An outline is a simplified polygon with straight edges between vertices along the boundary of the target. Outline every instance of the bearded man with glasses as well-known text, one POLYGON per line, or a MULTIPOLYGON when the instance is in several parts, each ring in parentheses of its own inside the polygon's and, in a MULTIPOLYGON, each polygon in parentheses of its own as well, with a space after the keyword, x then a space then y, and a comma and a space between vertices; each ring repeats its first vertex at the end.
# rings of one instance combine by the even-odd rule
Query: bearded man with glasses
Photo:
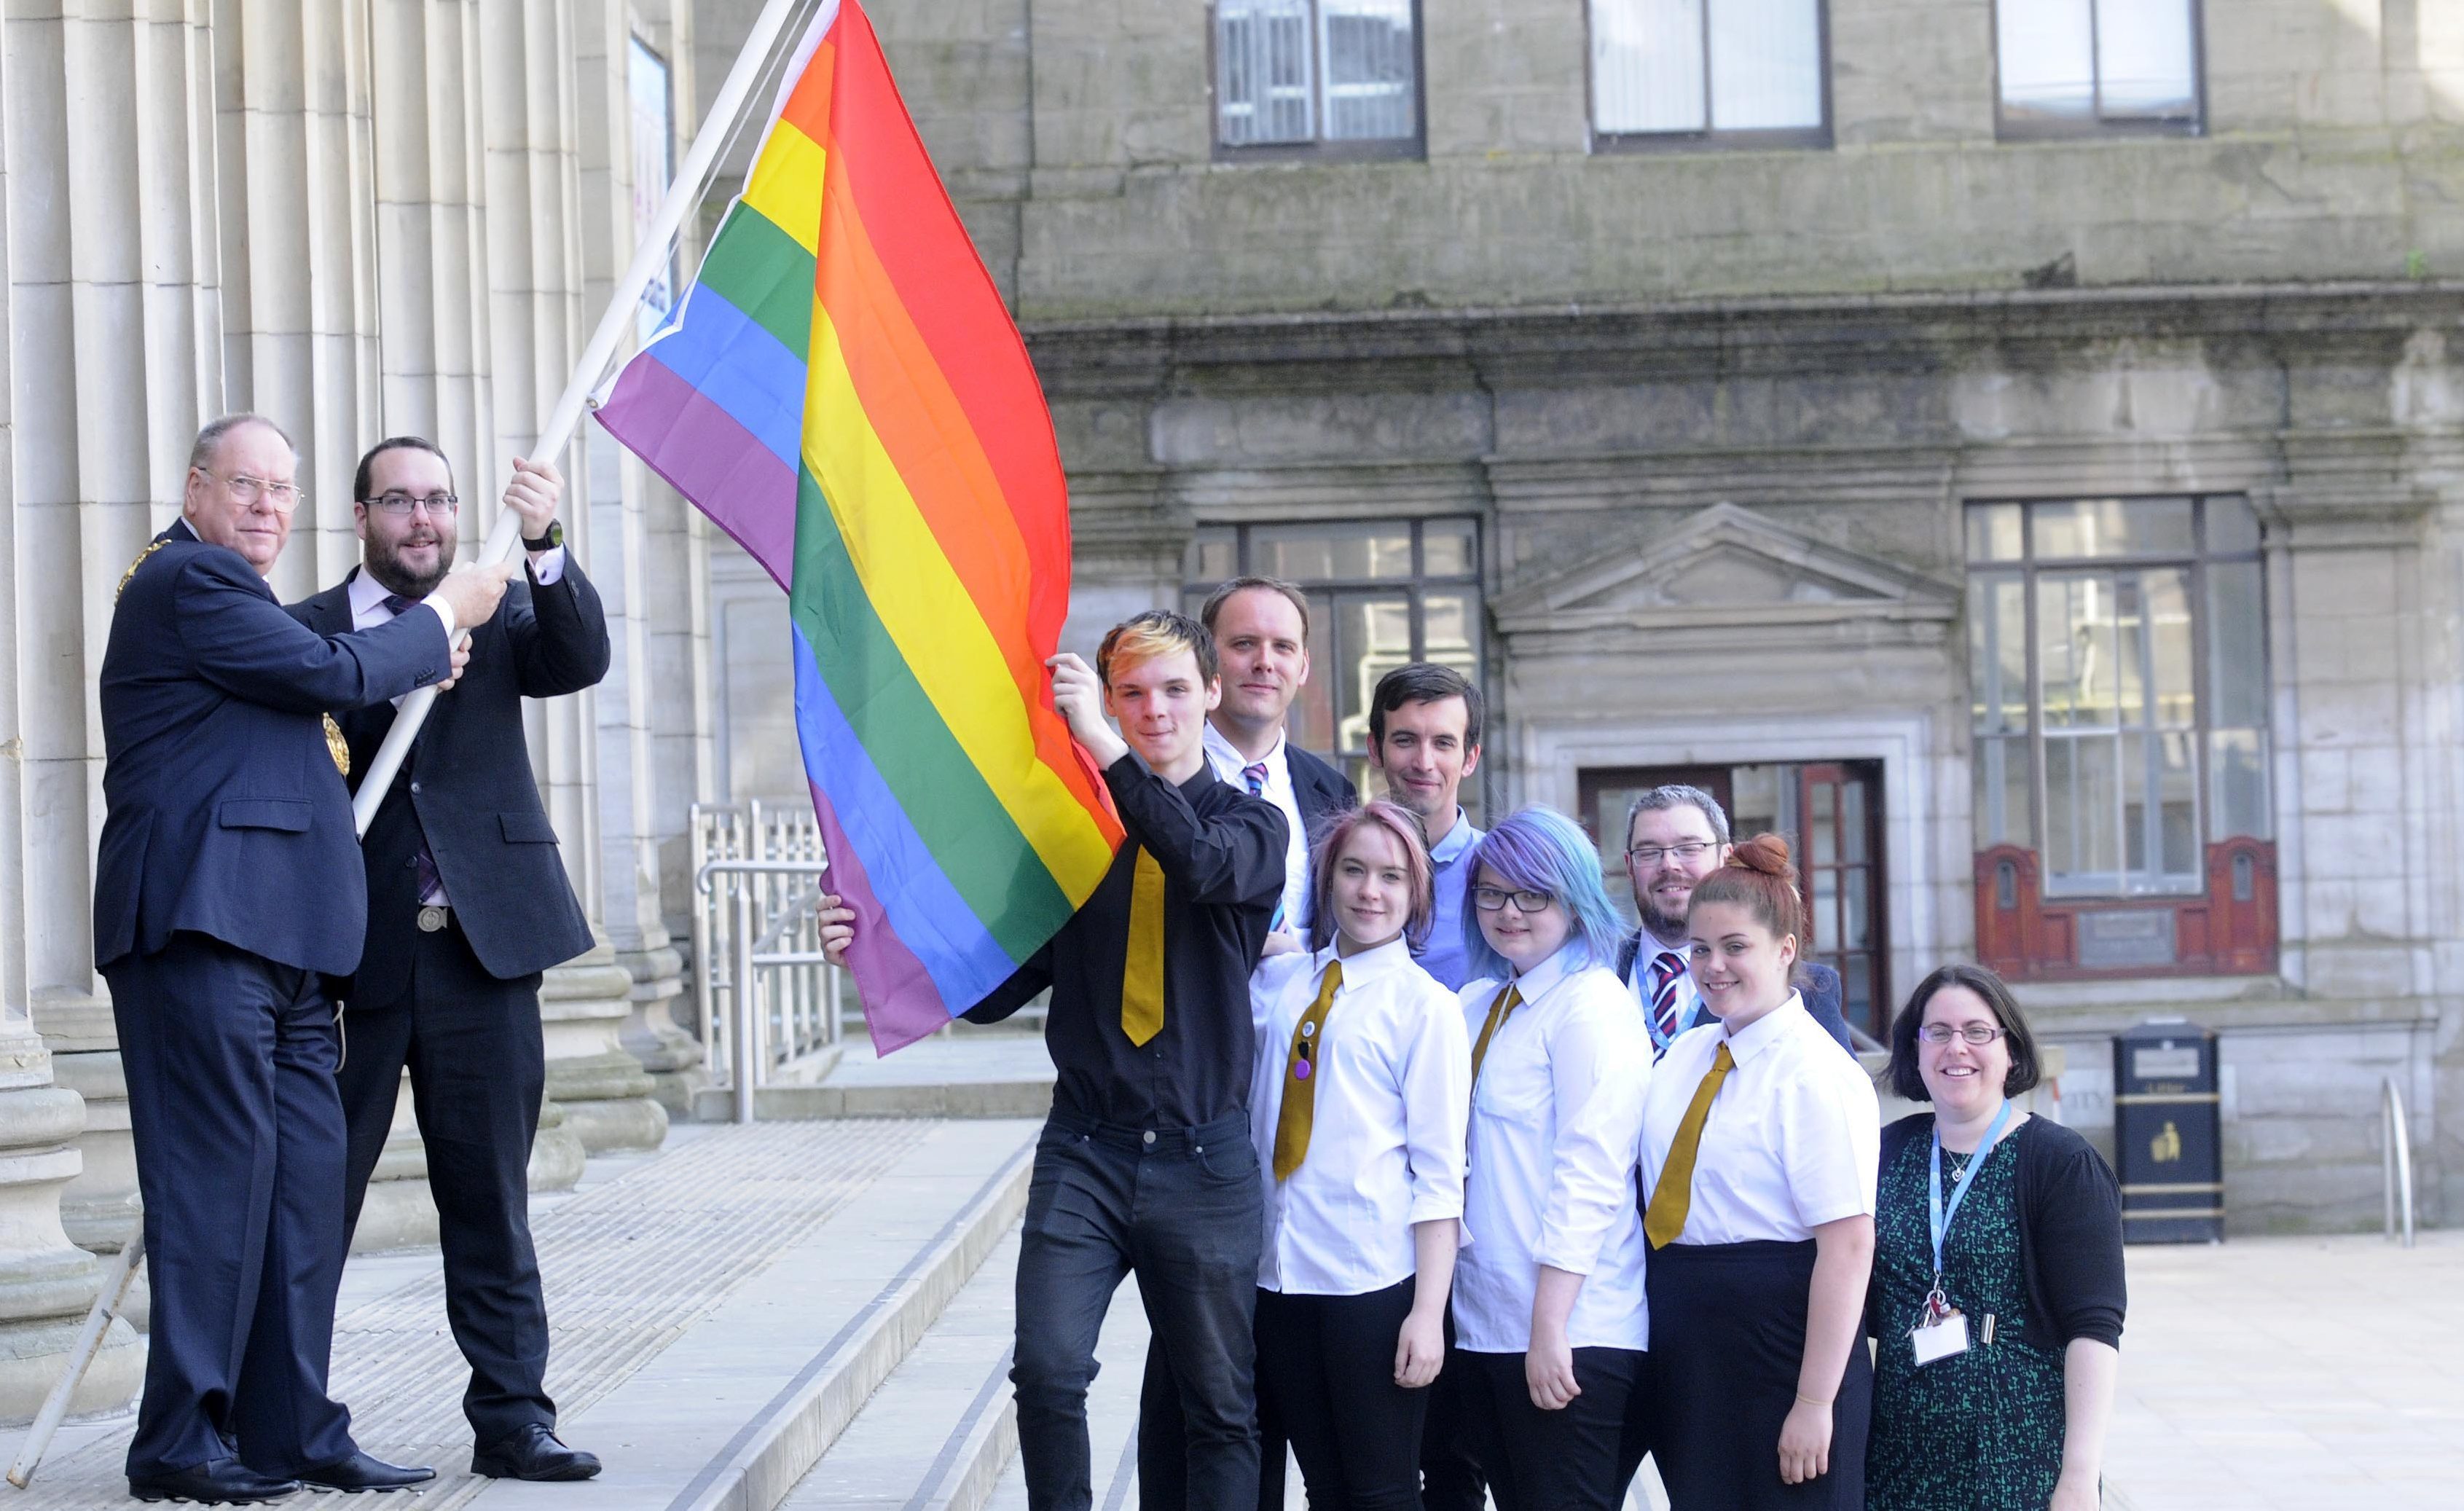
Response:
MULTIPOLYGON (((1716 799, 1697 786, 1668 783, 1646 791, 1634 799, 1627 818, 1625 860, 1640 923, 1622 944, 1615 970, 1637 996, 1657 1058, 1676 1037, 1705 1018, 1687 965, 1687 911, 1696 884, 1725 865, 1731 851, 1728 820, 1716 799)), ((1796 984, 1810 1016, 1843 1047, 1854 1053, 1853 1040, 1840 1010, 1840 986, 1836 970, 1815 961, 1798 965, 1796 984)))
MULTIPOLYGON (((527 1168, 542 1097, 544 1063, 539 992, 544 970, 586 952, 594 942, 533 778, 521 700, 564 695, 598 684, 611 663, 602 602, 565 547, 556 515, 562 481, 552 465, 517 459, 501 505, 520 515, 527 566, 495 613, 473 627, 473 670, 434 707, 364 838, 368 942, 357 973, 333 988, 347 1012, 350 1052, 339 1080, 349 1130, 344 1222, 355 1229, 392 1120, 406 1064, 439 1220, 449 1324, 472 1371, 463 1405, 474 1434, 473 1471, 495 1478, 573 1481, 597 1475, 600 1461, 559 1441, 543 1377, 550 1341, 539 1272, 527 1220, 527 1168)), ((356 471, 354 517, 363 561, 339 584, 291 607, 307 626, 331 634, 385 624, 447 574, 458 546, 459 504, 447 458, 427 439, 395 436, 371 449, 356 471)), ((385 704, 339 715, 356 783, 393 724, 394 707, 385 704)))

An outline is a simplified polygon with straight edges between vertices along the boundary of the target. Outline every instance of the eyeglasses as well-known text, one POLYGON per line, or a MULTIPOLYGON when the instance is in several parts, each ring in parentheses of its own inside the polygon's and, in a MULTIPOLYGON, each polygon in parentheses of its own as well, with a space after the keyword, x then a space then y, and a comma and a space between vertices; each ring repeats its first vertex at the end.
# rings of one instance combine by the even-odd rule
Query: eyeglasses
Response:
POLYGON ((375 498, 359 500, 365 506, 398 516, 408 515, 415 507, 424 507, 431 517, 453 517, 458 510, 458 496, 451 493, 414 495, 400 492, 389 492, 375 498))
POLYGON ((262 501, 277 514, 289 515, 305 499, 305 493, 293 483, 277 483, 247 474, 226 476, 201 467, 195 470, 223 484, 234 499, 246 506, 262 501))
POLYGON ((1919 1037, 1928 1043, 1939 1045, 1947 1044, 1955 1035, 1973 1046, 1985 1046, 2005 1036, 2006 1030, 1998 1025, 1972 1021, 1959 1026, 1941 1023, 1925 1024, 1919 1030, 1919 1037))
POLYGON ((1683 842, 1679 843, 1665 846, 1646 844, 1630 847, 1626 853, 1636 863, 1647 866, 1658 865, 1664 858, 1672 858, 1683 864, 1690 864, 1700 858, 1712 847, 1711 842, 1683 842))
POLYGON ((1500 912, 1510 901, 1519 912, 1529 915, 1543 911, 1554 902, 1553 896, 1546 891, 1481 887, 1473 889, 1472 897, 1476 908, 1483 912, 1500 912))

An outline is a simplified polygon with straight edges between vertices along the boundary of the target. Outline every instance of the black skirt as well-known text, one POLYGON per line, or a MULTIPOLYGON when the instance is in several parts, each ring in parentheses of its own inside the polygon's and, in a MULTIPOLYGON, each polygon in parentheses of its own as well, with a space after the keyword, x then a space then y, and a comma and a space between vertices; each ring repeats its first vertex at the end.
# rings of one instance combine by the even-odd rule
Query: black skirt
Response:
POLYGON ((1748 1511, 1751 1508, 1827 1508, 1831 1511, 1862 1511, 1872 1369, 1860 1328, 1836 1399, 1828 1473, 1796 1486, 1783 1483, 1778 1467, 1779 1433, 1797 1397, 1815 1244, 1803 1242, 1756 1241, 1724 1245, 1672 1244, 1650 1253, 1646 1274, 1654 1410, 1653 1453, 1674 1511, 1748 1511))

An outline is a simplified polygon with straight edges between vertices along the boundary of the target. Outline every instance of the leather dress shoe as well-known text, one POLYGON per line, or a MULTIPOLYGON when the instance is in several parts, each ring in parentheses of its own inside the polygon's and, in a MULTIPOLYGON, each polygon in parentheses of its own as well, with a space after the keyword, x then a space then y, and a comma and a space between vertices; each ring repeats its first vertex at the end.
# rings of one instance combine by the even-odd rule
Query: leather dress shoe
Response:
POLYGON ((565 1446, 546 1426, 533 1422, 509 1436, 473 1453, 472 1472, 484 1477, 539 1481, 567 1481, 587 1479, 599 1474, 603 1465, 594 1455, 565 1446))
POLYGON ((299 1470, 297 1478, 308 1485, 352 1493, 395 1491, 429 1481, 435 1478, 433 1469, 424 1466, 406 1467, 390 1464, 359 1451, 349 1456, 329 1464, 299 1470))
POLYGON ((136 1500, 150 1501, 177 1500, 209 1504, 264 1502, 291 1496, 303 1488, 297 1479, 273 1478, 250 1469, 234 1457, 225 1456, 177 1471, 129 1478, 129 1493, 136 1500))

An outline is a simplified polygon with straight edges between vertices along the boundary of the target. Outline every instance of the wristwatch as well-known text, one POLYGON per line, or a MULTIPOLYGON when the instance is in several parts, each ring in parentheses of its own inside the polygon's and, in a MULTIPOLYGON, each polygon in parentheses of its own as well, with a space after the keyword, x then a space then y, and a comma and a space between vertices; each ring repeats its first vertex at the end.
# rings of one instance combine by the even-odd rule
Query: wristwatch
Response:
POLYGON ((546 535, 539 538, 523 537, 522 544, 525 550, 532 553, 539 553, 560 547, 564 544, 564 537, 561 521, 551 520, 546 535))

